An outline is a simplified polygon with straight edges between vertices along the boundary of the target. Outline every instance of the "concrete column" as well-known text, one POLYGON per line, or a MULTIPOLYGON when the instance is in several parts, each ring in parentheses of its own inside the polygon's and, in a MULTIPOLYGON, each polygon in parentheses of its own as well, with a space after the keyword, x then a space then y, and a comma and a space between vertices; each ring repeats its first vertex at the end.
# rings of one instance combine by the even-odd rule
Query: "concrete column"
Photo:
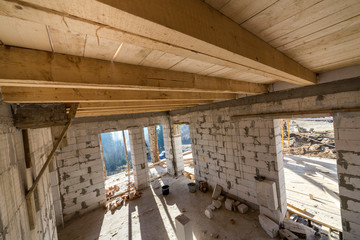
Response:
POLYGON ((145 188, 149 186, 149 180, 148 165, 146 155, 146 148, 144 135, 143 128, 139 127, 135 128, 133 128, 129 129, 129 136, 131 151, 131 158, 134 174, 135 185, 137 189, 141 189, 145 188))
POLYGON ((168 174, 174 176, 175 174, 175 170, 173 162, 174 157, 173 153, 171 133, 170 125, 168 121, 167 122, 167 123, 162 125, 163 129, 164 144, 166 157, 167 171, 168 174))
POLYGON ((354 113, 337 113, 333 119, 334 123, 335 143, 337 154, 337 167, 339 186, 339 191, 341 206, 341 212, 343 232, 343 239, 360 239, 360 162, 360 112, 354 113))

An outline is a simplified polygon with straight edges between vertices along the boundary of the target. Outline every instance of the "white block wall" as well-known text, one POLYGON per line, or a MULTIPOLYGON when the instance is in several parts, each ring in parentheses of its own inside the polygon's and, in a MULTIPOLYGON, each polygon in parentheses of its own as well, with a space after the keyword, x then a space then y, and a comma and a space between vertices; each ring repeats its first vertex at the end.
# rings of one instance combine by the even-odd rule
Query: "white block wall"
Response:
POLYGON ((132 118, 118 120, 97 122, 75 123, 70 127, 67 133, 67 146, 59 149, 56 155, 58 170, 60 193, 60 197, 62 205, 62 213, 65 222, 77 215, 80 215, 99 207, 103 204, 106 199, 105 197, 104 172, 100 151, 100 144, 98 135, 105 132, 111 132, 129 129, 129 136, 133 131, 134 140, 131 149, 131 153, 136 155, 131 157, 135 159, 136 170, 135 179, 139 176, 140 188, 148 184, 144 184, 147 175, 138 168, 142 163, 142 155, 146 153, 142 150, 145 146, 143 135, 143 127, 154 125, 162 125, 163 129, 168 171, 170 174, 174 174, 172 151, 170 134, 169 121, 165 114, 156 117, 132 118))
MULTIPOLYGON (((25 190, 26 180, 24 151, 22 135, 21 131, 14 128, 12 121, 12 117, 9 104, 0 103, 0 239, 57 239, 57 234, 55 220, 55 216, 52 198, 49 173, 46 171, 38 185, 40 210, 34 210, 35 222, 35 229, 31 230, 29 224, 25 196, 25 190)), ((48 154, 52 147, 52 140, 50 128, 29 131, 31 157, 33 166, 31 170, 33 177, 37 176, 48 154)))
POLYGON ((133 168, 135 184, 136 188, 140 190, 145 188, 149 186, 149 171, 147 162, 146 151, 146 147, 145 143, 144 132, 142 127, 136 127, 138 128, 133 128, 129 129, 129 136, 131 152, 131 159, 133 168))
POLYGON ((337 113, 334 117, 335 144, 337 152, 337 167, 339 183, 339 192, 341 203, 341 211, 343 230, 343 238, 351 240, 360 239, 360 112, 355 113, 337 113))

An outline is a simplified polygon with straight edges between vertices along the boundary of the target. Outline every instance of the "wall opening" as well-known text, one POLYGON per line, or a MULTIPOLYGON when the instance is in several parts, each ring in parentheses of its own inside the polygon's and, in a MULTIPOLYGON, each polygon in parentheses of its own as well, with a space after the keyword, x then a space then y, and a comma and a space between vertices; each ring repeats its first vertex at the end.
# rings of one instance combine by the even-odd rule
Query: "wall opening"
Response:
POLYGON ((190 126, 186 124, 182 124, 184 125, 180 125, 181 139, 182 150, 184 165, 184 175, 191 179, 194 180, 194 164, 193 160, 192 149, 190 133, 190 126))
POLYGON ((166 155, 165 154, 165 150, 163 132, 163 128, 161 125, 158 125, 154 126, 144 127, 144 133, 146 148, 147 161, 155 163, 165 159, 166 155))
POLYGON ((287 203, 288 205, 288 218, 292 213, 292 218, 296 217, 298 222, 304 223, 308 224, 310 219, 311 224, 317 228, 326 235, 331 234, 332 239, 340 239, 340 233, 334 230, 342 228, 340 208, 339 191, 334 132, 333 120, 332 117, 319 117, 315 118, 282 119, 280 127, 283 155, 284 171, 287 203), (318 225, 317 221, 324 223, 318 225), (332 226, 332 231, 328 227, 332 226))

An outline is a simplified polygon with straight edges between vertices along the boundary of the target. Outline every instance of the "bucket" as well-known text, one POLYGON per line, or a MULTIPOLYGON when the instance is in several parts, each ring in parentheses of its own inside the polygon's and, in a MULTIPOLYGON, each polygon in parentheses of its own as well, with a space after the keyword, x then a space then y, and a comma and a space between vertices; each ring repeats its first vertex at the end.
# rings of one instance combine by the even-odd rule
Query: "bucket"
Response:
POLYGON ((164 195, 168 195, 169 193, 169 185, 165 185, 163 186, 162 187, 162 194, 164 195))
POLYGON ((193 193, 196 192, 196 184, 194 183, 188 183, 189 192, 193 193))

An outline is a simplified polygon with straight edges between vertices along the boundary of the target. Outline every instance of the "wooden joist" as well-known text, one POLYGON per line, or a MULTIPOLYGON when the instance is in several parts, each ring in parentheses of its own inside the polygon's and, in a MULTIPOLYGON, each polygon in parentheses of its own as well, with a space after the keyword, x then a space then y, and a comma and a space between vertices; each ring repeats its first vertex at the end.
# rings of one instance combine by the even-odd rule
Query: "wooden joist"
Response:
POLYGON ((128 108, 139 107, 137 108, 142 107, 144 108, 149 107, 170 106, 185 106, 183 105, 189 106, 193 106, 197 105, 202 104, 212 103, 212 101, 204 100, 164 100, 160 102, 156 101, 147 100, 145 101, 133 101, 135 102, 127 101, 112 102, 90 103, 81 103, 79 106, 79 110, 87 110, 108 109, 128 108))
POLYGON ((112 62, 82 57, 73 56, 55 53, 51 54, 47 52, 11 47, 0 46, 0 86, 33 87, 80 88, 95 89, 150 90, 182 91, 197 92, 240 93, 253 94, 266 93, 268 90, 266 85, 259 84, 226 79, 189 73, 179 72, 162 69, 112 62))
POLYGON ((171 1, 155 0, 146 3, 146 8, 142 0, 124 1, 96 0, 62 1, 25 0, 16 2, 2 1, 0 6, 2 10, 0 14, 46 25, 66 31, 70 31, 99 38, 130 43, 143 47, 218 65, 256 74, 274 79, 304 85, 316 83, 316 77, 314 73, 299 64, 243 28, 202 1, 184 0, 171 1))
POLYGON ((15 87, 1 87, 2 97, 2 101, 10 103, 38 103, 61 102, 69 103, 74 102, 109 102, 124 101, 128 100, 133 101, 154 100, 161 101, 166 99, 173 100, 222 100, 235 99, 237 94, 213 93, 205 93, 191 92, 187 93, 183 92, 165 91, 147 91, 125 90, 82 89, 62 88, 37 88, 15 87))

